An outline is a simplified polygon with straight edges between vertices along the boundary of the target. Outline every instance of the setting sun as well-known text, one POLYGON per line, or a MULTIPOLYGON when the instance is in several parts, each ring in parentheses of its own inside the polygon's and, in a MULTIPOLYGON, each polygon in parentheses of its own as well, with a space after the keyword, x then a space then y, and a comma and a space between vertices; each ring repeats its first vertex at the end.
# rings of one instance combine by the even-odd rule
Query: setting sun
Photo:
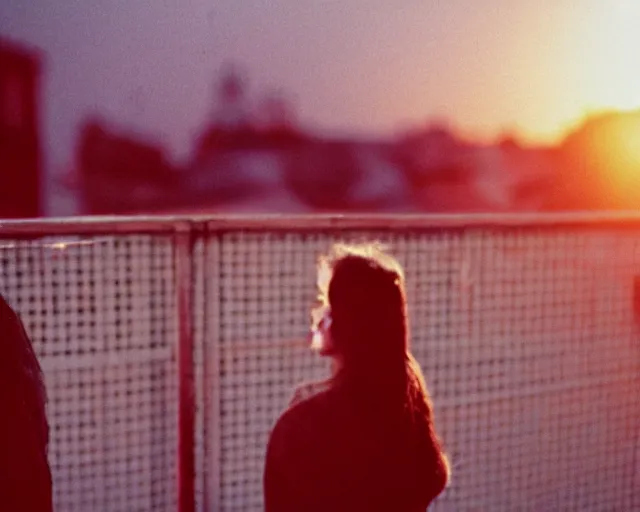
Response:
POLYGON ((620 113, 612 112, 593 117, 569 137, 562 145, 564 157, 562 165, 563 176, 576 187, 572 192, 585 204, 596 205, 600 208, 636 209, 639 201, 640 179, 640 111, 629 113, 620 113))
MULTIPOLYGON (((574 3, 558 2, 553 8, 523 7, 501 14, 486 14, 487 20, 496 25, 495 35, 487 36, 481 25, 472 27, 466 37, 477 41, 477 47, 465 42, 445 44, 443 52, 452 55, 452 81, 447 83, 429 67, 424 72, 424 81, 430 87, 428 96, 421 93, 415 101, 419 111, 432 109, 429 102, 438 101, 444 105, 442 113, 455 121, 456 127, 471 138, 490 139, 506 130, 514 131, 527 143, 559 143, 567 134, 587 118, 605 111, 632 111, 640 108, 640 20, 640 0, 586 0, 574 3)), ((415 69, 420 69, 420 63, 409 54, 407 58, 415 69)))
POLYGON ((605 143, 611 171, 610 178, 615 189, 623 196, 629 196, 632 201, 637 198, 640 187, 640 119, 636 117, 627 119, 617 125, 611 127, 605 134, 605 143))

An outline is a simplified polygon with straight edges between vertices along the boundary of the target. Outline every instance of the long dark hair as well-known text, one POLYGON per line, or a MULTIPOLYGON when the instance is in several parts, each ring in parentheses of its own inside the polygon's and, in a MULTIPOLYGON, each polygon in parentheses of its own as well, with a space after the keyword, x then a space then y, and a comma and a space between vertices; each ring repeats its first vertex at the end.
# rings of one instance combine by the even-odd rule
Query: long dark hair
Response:
POLYGON ((321 292, 326 304, 330 309, 331 319, 330 334, 336 351, 343 363, 333 382, 346 386, 359 396, 359 400, 365 402, 374 401, 376 408, 397 406, 408 412, 421 414, 431 421, 432 409, 422 373, 410 350, 409 322, 403 269, 397 260, 376 245, 336 245, 328 255, 321 258, 320 265, 331 275, 321 292))
POLYGON ((330 309, 331 323, 329 329, 334 352, 342 360, 338 371, 330 383, 353 398, 353 405, 372 419, 371 423, 384 430, 383 435, 398 439, 411 432, 415 434, 424 450, 435 464, 430 470, 443 487, 448 480, 450 469, 434 427, 432 405, 421 369, 410 350, 410 330, 403 269, 397 260, 376 245, 337 245, 320 262, 320 273, 325 272, 325 284, 320 288, 324 303, 330 309))

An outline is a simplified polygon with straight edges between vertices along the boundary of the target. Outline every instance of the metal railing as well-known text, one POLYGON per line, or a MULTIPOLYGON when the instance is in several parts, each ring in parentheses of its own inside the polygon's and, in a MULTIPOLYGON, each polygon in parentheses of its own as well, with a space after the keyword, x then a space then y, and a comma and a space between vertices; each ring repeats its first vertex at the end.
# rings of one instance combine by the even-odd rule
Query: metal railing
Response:
MULTIPOLYGON (((176 503, 180 512, 195 512, 200 491, 200 503, 210 503, 217 511, 241 506, 230 498, 226 506, 223 502, 221 489, 207 489, 208 483, 198 484, 197 451, 197 411, 199 404, 205 409, 209 406, 198 403, 198 385, 206 385, 207 381, 198 382, 195 355, 197 348, 195 329, 196 286, 199 279, 210 279, 195 269, 195 253, 200 245, 214 244, 210 251, 220 251, 217 241, 228 235, 272 233, 298 235, 317 234, 326 243, 336 238, 348 238, 353 234, 394 239, 395 234, 420 237, 428 241, 443 234, 486 234, 501 233, 508 237, 513 233, 552 233, 556 232, 586 234, 587 238, 594 233, 624 231, 627 238, 637 239, 640 248, 640 213, 621 212, 617 213, 579 213, 544 215, 442 215, 432 216, 410 215, 395 216, 381 215, 350 216, 334 215, 300 216, 272 215, 268 216, 118 217, 0 221, 0 244, 9 242, 30 251, 59 239, 64 243, 70 239, 91 240, 101 236, 115 237, 146 236, 168 238, 172 248, 175 303, 177 356, 176 360, 178 414, 176 503)), ((633 383, 633 369, 640 366, 637 360, 631 362, 637 366, 625 367, 624 380, 633 383)), ((638 411, 625 402, 625 412, 638 420, 638 411)), ((224 478, 219 474, 212 477, 213 487, 221 486, 224 478)), ((422 245, 416 245, 409 254, 419 258, 422 245)), ((221 333, 214 333, 216 338, 205 343, 223 343, 221 333)), ((219 453, 222 442, 219 431, 214 442, 219 453)), ((616 265, 616 253, 612 250, 605 255, 616 265)), ((549 251, 561 252, 566 248, 559 242, 557 247, 550 247, 549 251)), ((625 503, 637 504, 637 494, 633 493, 625 503)), ((436 409, 441 402, 446 409, 447 398, 439 400, 436 392, 436 409)), ((473 257, 475 245, 462 241, 464 250, 469 245, 473 257)), ((607 383, 608 373, 600 376, 598 382, 607 383)), ((627 357, 634 351, 625 344, 623 349, 632 351, 620 355, 627 357)), ((613 337, 626 336, 626 331, 612 333, 613 337)), ((506 390, 501 398, 496 395, 492 400, 502 399, 510 393, 506 390)), ((545 382, 549 389, 563 389, 545 382)), ((214 276, 215 284, 220 287, 220 277, 214 276)), ((498 504, 514 503, 506 498, 498 504)), ((465 308, 483 307, 468 303, 465 308)), ((14 268, 10 265, 4 272, 13 272, 14 268)), ((463 309, 461 315, 465 317, 470 312, 463 309)), ((222 300, 218 297, 207 295, 212 300, 222 300)), ((445 499, 441 507, 446 510, 447 503, 445 499)), ((483 254, 483 258, 491 258, 490 253, 483 254)), ((572 254, 576 258, 590 255, 572 254)), ((311 254, 316 250, 314 246, 308 249, 311 254)), ((566 249, 573 251, 579 244, 566 249)), ((533 392, 539 396, 545 391, 533 392)))

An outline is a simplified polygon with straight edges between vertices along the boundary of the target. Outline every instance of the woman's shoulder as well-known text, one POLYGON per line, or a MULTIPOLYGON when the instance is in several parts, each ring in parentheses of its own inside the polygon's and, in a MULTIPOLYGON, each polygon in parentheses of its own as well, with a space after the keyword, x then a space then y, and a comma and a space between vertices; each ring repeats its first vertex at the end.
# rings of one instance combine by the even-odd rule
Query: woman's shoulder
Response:
POLYGON ((314 438, 323 421, 326 397, 331 387, 327 381, 306 383, 297 387, 287 408, 279 417, 271 432, 269 444, 273 452, 282 452, 284 446, 290 448, 300 442, 305 444, 305 439, 314 438))
POLYGON ((289 408, 295 407, 295 406, 311 399, 315 397, 323 395, 331 389, 331 384, 330 380, 323 380, 321 381, 317 381, 305 383, 298 386, 295 390, 289 404, 289 408))
POLYGON ((273 430, 272 435, 278 437, 279 434, 285 437, 292 436, 292 432, 304 432, 308 433, 321 423, 326 414, 326 410, 331 400, 331 385, 329 381, 319 381, 306 383, 301 385, 296 388, 286 410, 282 414, 278 420, 273 430))

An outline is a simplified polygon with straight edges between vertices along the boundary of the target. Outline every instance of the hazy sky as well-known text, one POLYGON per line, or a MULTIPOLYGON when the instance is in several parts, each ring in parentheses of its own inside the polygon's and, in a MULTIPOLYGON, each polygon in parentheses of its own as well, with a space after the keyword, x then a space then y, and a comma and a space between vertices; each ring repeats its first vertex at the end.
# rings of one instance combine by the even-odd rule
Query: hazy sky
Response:
POLYGON ((38 47, 46 52, 43 92, 43 126, 48 167, 55 170, 71 158, 79 122, 93 112, 121 127, 165 143, 174 154, 185 155, 211 112, 214 79, 224 60, 236 61, 248 71, 252 92, 281 86, 295 97, 300 120, 310 128, 384 133, 434 117, 448 119, 469 134, 493 136, 505 128, 518 131, 531 140, 550 140, 583 116, 587 109, 640 107, 640 4, 634 0, 180 0, 1 0, 0 5, 0 34, 38 47))

